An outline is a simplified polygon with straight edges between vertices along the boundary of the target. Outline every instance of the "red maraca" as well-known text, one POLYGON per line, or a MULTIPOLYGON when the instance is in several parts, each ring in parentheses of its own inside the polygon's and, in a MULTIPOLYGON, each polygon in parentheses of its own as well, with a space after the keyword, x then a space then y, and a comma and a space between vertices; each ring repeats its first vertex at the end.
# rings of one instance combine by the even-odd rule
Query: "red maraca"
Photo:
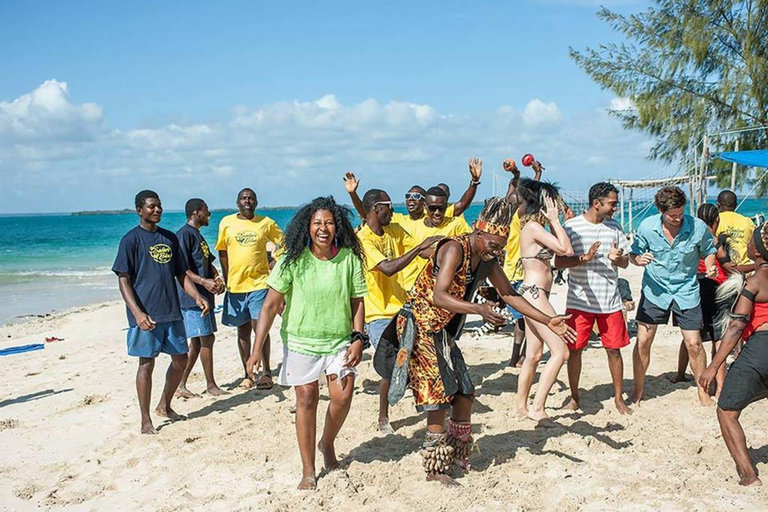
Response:
POLYGON ((533 164, 535 160, 533 155, 531 154, 526 154, 522 157, 521 161, 524 166, 529 167, 533 164))

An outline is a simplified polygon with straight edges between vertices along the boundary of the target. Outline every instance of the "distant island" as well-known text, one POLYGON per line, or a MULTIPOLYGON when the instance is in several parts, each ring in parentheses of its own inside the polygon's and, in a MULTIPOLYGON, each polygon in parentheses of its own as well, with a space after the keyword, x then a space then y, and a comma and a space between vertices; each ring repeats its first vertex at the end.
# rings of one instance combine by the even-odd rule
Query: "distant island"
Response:
POLYGON ((135 213, 135 210, 129 209, 123 209, 121 210, 106 210, 84 211, 72 212, 71 215, 74 216, 84 216, 107 215, 118 215, 122 214, 135 213))

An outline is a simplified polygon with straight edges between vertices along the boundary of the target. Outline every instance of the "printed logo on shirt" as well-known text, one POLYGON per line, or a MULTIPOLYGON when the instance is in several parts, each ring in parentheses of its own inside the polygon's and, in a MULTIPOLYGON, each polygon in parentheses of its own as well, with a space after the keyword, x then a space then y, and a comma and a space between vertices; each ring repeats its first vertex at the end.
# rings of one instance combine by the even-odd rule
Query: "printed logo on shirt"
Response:
POLYGON ((206 241, 202 239, 201 244, 201 249, 204 256, 207 260, 210 256, 210 250, 208 245, 206 241))
POLYGON ((256 245, 258 241, 258 233, 254 231, 242 231, 237 233, 234 237, 238 244, 247 247, 256 245))
POLYGON ((161 243, 149 247, 149 253, 152 259, 156 262, 162 264, 166 264, 171 261, 172 255, 172 250, 170 246, 161 243))

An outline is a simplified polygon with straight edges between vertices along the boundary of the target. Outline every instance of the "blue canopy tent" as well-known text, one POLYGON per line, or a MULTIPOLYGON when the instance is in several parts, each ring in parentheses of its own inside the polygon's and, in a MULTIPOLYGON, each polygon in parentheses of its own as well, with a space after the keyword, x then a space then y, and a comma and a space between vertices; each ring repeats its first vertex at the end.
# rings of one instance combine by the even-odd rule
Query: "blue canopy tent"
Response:
POLYGON ((759 167, 768 168, 768 149, 763 149, 761 150, 737 151, 713 153, 713 157, 726 161, 736 163, 740 165, 751 167, 759 167))

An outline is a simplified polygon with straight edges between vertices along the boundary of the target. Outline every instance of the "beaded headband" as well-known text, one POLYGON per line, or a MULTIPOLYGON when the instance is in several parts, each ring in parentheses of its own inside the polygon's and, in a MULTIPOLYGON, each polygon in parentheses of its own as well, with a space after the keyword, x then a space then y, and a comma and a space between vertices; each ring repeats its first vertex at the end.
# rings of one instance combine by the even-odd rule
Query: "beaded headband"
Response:
POLYGON ((474 223, 474 227, 479 231, 482 231, 489 234, 499 236, 506 238, 509 236, 510 230, 509 225, 494 224, 486 221, 478 220, 474 223))

